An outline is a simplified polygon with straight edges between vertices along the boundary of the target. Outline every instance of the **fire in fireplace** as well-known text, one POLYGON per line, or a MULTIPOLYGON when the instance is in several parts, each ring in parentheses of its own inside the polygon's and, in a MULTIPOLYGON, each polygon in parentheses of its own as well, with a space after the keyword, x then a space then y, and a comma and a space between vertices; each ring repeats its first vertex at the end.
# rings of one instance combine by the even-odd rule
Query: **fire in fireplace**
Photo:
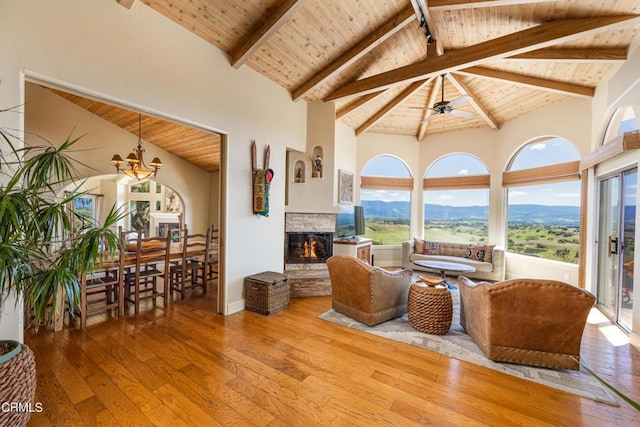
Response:
POLYGON ((287 263, 323 263, 332 255, 333 243, 333 233, 317 233, 295 232, 287 232, 286 252, 285 257, 287 263))

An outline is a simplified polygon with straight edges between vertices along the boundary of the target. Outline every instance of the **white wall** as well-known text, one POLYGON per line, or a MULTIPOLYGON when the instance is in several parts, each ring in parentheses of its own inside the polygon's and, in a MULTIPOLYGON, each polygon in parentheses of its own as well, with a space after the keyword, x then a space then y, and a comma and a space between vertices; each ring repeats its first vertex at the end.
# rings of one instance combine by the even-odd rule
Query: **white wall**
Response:
POLYGON ((321 101, 316 101, 308 104, 306 146, 305 150, 301 152, 290 151, 289 164, 289 197, 286 212, 311 213, 332 213, 337 212, 334 188, 337 177, 335 162, 338 155, 336 151, 335 134, 336 125, 335 118, 335 107, 333 103, 325 103, 321 101), (314 147, 321 147, 323 155, 323 171, 321 179, 312 177, 313 163, 312 155, 314 147), (306 166, 305 171, 306 175, 304 183, 293 183, 295 171, 294 164, 299 160, 304 162, 306 166))
MULTIPOLYGON (((221 303, 226 313, 244 309, 243 280, 245 276, 268 270, 282 271, 284 219, 285 146, 304 151, 306 139, 306 106, 305 102, 293 103, 288 92, 246 67, 236 70, 229 66, 227 55, 139 2, 127 9, 112 1, 56 0, 22 0, 0 3, 0 94, 3 106, 21 105, 24 101, 23 88, 25 74, 128 106, 146 110, 151 114, 227 134, 227 164, 223 166, 225 182, 229 183, 229 197, 226 207, 226 284, 226 300, 221 303), (276 171, 271 187, 271 213, 269 217, 256 217, 251 210, 252 190, 250 144, 254 138, 260 151, 267 144, 271 145, 271 167, 276 171), (247 263, 246 245, 249 240, 255 248, 270 248, 255 253, 247 263)), ((2 335, 22 338, 19 316, 14 313, 11 320, 2 319, 2 335)), ((0 115, 0 124, 16 129, 22 129, 22 117, 18 115, 0 115)))
POLYGON ((354 169, 357 159, 357 152, 358 148, 356 135, 354 130, 340 122, 335 122, 335 150, 334 173, 333 191, 335 204, 339 202, 339 177, 340 169, 354 173, 354 203, 358 204, 359 201, 357 188, 359 188, 359 180, 354 169))

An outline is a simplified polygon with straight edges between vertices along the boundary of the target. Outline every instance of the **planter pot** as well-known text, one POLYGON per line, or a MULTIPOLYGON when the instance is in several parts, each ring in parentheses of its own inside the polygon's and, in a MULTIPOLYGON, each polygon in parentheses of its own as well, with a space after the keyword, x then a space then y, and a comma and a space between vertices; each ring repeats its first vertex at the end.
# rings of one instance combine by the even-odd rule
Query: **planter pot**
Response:
POLYGON ((36 386, 36 375, 34 355, 30 348, 16 341, 0 341, 0 343, 9 343, 15 347, 9 353, 0 356, 0 406, 0 426, 25 426, 29 420, 34 407, 33 403, 36 386))

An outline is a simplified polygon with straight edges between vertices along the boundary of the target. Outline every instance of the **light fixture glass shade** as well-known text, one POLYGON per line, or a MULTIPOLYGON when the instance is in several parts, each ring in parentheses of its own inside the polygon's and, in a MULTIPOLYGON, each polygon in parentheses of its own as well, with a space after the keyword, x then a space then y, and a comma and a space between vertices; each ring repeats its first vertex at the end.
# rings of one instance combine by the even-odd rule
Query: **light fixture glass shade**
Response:
POLYGON ((151 166, 151 171, 145 164, 143 158, 143 152, 146 151, 142 148, 141 141, 141 114, 139 114, 138 143, 137 149, 136 147, 127 157, 124 161, 119 154, 116 154, 112 157, 111 162, 115 166, 118 173, 121 171, 133 178, 140 180, 148 178, 152 175, 155 177, 158 171, 163 165, 161 161, 158 157, 155 157, 150 164, 151 166))
POLYGON ((127 168, 121 170, 127 175, 133 178, 135 178, 139 180, 142 180, 147 178, 153 174, 156 175, 153 171, 137 169, 131 169, 127 168))

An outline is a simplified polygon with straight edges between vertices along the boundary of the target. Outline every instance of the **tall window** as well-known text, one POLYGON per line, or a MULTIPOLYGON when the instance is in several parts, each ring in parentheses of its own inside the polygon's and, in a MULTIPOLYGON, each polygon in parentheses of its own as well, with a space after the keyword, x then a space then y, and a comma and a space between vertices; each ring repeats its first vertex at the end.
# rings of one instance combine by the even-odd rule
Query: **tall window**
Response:
POLYGON ((507 218, 507 251, 515 253, 578 264, 579 257, 580 194, 581 190, 579 178, 579 153, 571 143, 565 139, 545 137, 531 142, 522 147, 513 157, 507 171, 503 175, 503 186, 507 188, 508 213, 507 218))
POLYGON ((426 171, 424 182, 424 238, 430 240, 456 242, 486 242, 488 238, 489 198, 489 187, 490 181, 487 168, 482 162, 475 157, 467 154, 450 154, 439 159, 426 171))
POLYGON ((410 238, 411 192, 413 188, 413 179, 409 170, 405 164, 397 158, 389 155, 381 155, 374 158, 367 163, 361 172, 361 183, 360 200, 363 207, 366 225, 366 237, 373 239, 373 245, 399 245, 410 238))

